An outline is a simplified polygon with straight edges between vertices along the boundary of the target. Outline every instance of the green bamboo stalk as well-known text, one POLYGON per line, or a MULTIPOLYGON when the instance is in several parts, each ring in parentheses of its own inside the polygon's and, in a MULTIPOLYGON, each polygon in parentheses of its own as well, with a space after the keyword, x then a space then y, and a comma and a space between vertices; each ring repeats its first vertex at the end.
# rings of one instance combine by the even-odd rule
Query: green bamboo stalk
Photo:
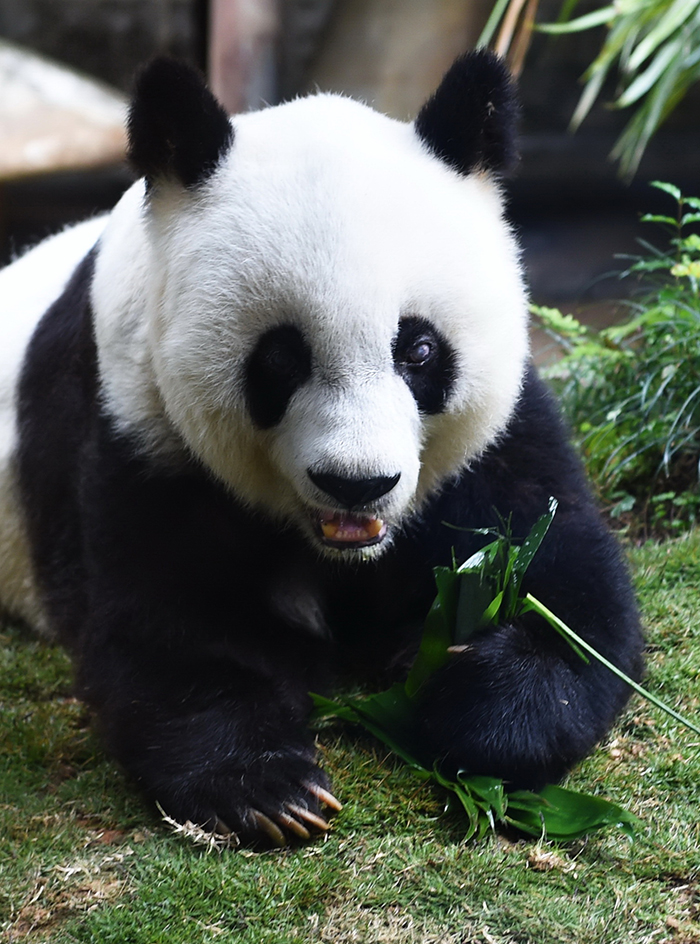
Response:
POLYGON ((545 619, 558 631, 586 651, 643 697, 661 709, 676 720, 700 736, 700 728, 677 712, 672 708, 633 680, 599 653, 538 600, 528 593, 525 598, 526 604, 545 619))
POLYGON ((498 0, 495 4, 484 28, 476 43, 476 48, 480 49, 488 46, 509 4, 510 0, 498 0))

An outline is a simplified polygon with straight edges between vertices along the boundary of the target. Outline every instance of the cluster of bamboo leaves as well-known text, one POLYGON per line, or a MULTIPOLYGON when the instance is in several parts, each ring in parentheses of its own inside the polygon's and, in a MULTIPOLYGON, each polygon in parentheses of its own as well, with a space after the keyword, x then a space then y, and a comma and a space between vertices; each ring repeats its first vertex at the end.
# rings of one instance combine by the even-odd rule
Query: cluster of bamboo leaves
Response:
POLYGON ((562 10, 561 23, 540 25, 540 30, 551 33, 570 33, 605 24, 608 31, 600 52, 584 74, 586 85, 572 120, 572 127, 578 127, 587 115, 612 70, 616 69, 619 86, 613 105, 619 109, 636 106, 635 112, 615 145, 613 156, 619 160, 622 173, 627 177, 634 175, 649 140, 686 93, 689 87, 700 79, 700 0, 616 0, 580 17, 570 18, 579 0, 567 0, 562 10))
POLYGON ((611 106, 618 109, 635 108, 634 113, 614 147, 613 156, 620 161, 620 171, 626 178, 634 175, 649 140, 685 95, 690 86, 700 79, 700 0, 614 0, 580 16, 574 16, 580 0, 564 0, 556 23, 534 25, 539 0, 497 0, 478 45, 493 43, 496 51, 507 56, 516 75, 521 68, 533 29, 555 35, 579 32, 601 26, 607 27, 607 33, 599 52, 584 74, 585 86, 571 122, 573 129, 580 125, 601 93, 608 78, 615 74, 618 88, 611 106))
POLYGON ((669 215, 646 215, 643 219, 671 230, 670 244, 661 250, 645 242, 646 255, 632 258, 624 275, 640 277, 642 294, 629 304, 631 317, 602 331, 581 325, 575 318, 553 309, 534 308, 544 328, 564 351, 564 357, 549 368, 547 374, 554 384, 579 441, 588 469, 614 514, 633 513, 654 532, 664 525, 672 532, 691 526, 700 514, 700 235, 692 231, 700 222, 700 198, 686 197, 671 184, 656 182, 652 185, 666 193, 675 204, 669 215))
MULTIPOLYGON (((411 767, 419 777, 437 782, 465 810, 468 820, 466 838, 480 837, 498 825, 512 827, 531 835, 570 840, 603 826, 616 825, 632 838, 638 820, 616 804, 597 796, 579 793, 551 784, 539 792, 521 791, 508 792, 502 780, 486 776, 475 776, 461 770, 448 776, 439 766, 439 760, 418 736, 417 711, 421 690, 435 673, 442 669, 475 632, 512 621, 526 612, 534 610, 571 645, 582 659, 596 658, 635 689, 681 721, 681 717, 618 670, 531 595, 521 592, 524 575, 548 530, 557 508, 553 498, 547 513, 540 518, 522 544, 516 544, 509 533, 479 532, 493 539, 460 566, 435 568, 437 595, 427 617, 419 651, 407 679, 378 694, 332 700, 314 695, 317 717, 333 715, 365 727, 411 767)), ((684 721, 699 734, 700 728, 684 721)))

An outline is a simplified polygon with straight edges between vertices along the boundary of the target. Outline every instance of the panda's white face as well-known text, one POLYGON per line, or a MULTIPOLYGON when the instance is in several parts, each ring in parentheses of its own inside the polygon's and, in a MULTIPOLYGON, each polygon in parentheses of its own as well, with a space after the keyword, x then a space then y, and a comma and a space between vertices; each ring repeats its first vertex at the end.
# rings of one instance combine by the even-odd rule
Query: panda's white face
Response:
POLYGON ((140 186, 123 201, 104 237, 94 287, 98 345, 108 407, 122 425, 141 432, 150 449, 165 447, 174 434, 243 501, 284 521, 295 522, 320 549, 349 558, 376 556, 426 497, 494 440, 506 423, 517 397, 527 350, 526 309, 514 241, 502 220, 500 195, 486 174, 460 175, 430 153, 410 125, 392 121, 355 102, 334 96, 316 96, 234 119, 234 144, 214 172, 196 190, 172 181, 161 183, 144 203, 140 186), (125 289, 124 257, 137 276, 125 289))

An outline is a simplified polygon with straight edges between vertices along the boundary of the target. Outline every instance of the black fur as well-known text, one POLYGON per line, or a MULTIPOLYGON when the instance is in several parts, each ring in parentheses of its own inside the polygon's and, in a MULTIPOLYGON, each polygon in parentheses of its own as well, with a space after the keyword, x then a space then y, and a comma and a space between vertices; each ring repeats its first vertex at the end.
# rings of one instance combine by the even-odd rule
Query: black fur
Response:
MULTIPOLYGON (((174 817, 213 826, 223 821, 249 841, 260 837, 251 808, 273 816, 291 802, 318 809, 306 783, 325 785, 306 724, 310 690, 328 691, 336 679, 350 676, 386 683, 408 666, 434 593, 431 566, 472 554, 484 537, 447 528, 444 521, 469 529, 498 525, 497 513, 511 515, 514 534, 523 536, 554 494, 561 502, 555 521, 527 576, 526 586, 627 673, 639 676, 641 641, 628 579, 614 543, 597 516, 549 395, 531 372, 515 416, 502 441, 438 496, 378 561, 347 569, 321 559, 303 537, 245 509, 196 463, 169 471, 144 458, 99 409, 87 287, 93 261, 89 257, 36 330, 21 380, 19 472, 37 570, 50 620, 74 655, 81 695, 95 708, 108 747, 153 799, 174 817)), ((448 767, 501 775, 514 786, 537 786, 559 777, 602 737, 628 696, 627 688, 597 663, 583 664, 547 625, 532 617, 483 634, 430 685, 423 699, 419 729, 448 767)))
POLYGON ((194 188, 209 177, 233 143, 233 129, 225 111, 207 88, 202 77, 188 65, 166 58, 159 58, 152 61, 138 76, 128 121, 129 143, 128 155, 130 163, 139 176, 145 176, 151 186, 160 179, 175 178, 187 188, 194 188))
POLYGON ((446 340, 428 320, 414 316, 401 318, 398 333, 392 345, 392 353, 396 370, 405 381, 412 392, 421 413, 434 414, 442 411, 453 388, 456 377, 456 355, 446 340))
POLYGON ((310 378, 312 366, 311 351, 299 329, 292 325, 280 325, 262 335, 248 359, 245 368, 245 393, 249 412, 254 423, 260 428, 265 429, 275 426, 283 417, 290 399, 296 390, 310 378))
POLYGON ((517 159, 515 139, 518 105, 515 89, 506 65, 501 59, 486 50, 468 53, 456 60, 446 74, 437 90, 420 111, 415 123, 416 133, 436 155, 456 170, 465 175, 480 169, 503 174, 513 167, 517 159))

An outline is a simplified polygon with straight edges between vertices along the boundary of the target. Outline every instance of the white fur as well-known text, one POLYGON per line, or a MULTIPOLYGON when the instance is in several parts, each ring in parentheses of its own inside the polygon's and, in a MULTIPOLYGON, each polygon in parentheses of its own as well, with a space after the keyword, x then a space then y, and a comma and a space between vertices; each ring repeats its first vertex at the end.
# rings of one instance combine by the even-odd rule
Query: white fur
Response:
POLYGON ((97 241, 106 221, 105 216, 81 224, 48 239, 0 272, 0 606, 16 613, 35 625, 43 624, 29 563, 28 548, 17 495, 13 464, 13 456, 16 444, 16 409, 15 392, 25 350, 38 321, 51 303, 60 295, 75 267, 97 241))
POLYGON ((105 234, 93 289, 102 369, 110 408, 122 426, 138 433, 148 450, 173 455, 181 441, 242 499, 306 527, 310 510, 328 508, 328 500, 312 485, 305 470, 321 468, 354 477, 402 474, 399 483, 374 509, 394 524, 502 432, 517 397, 527 350, 526 309, 515 242, 503 220, 499 190, 486 175, 459 176, 426 151, 410 125, 388 119, 346 98, 320 95, 234 119, 234 147, 212 178, 198 191, 188 192, 174 184, 163 185, 146 202, 140 183, 121 201, 105 234), (280 425, 260 432, 251 425, 243 397, 243 365, 261 332, 279 323, 296 323, 313 346, 313 376, 293 397, 280 425), (459 377, 445 414, 421 418, 409 390, 393 369, 390 344, 404 315, 430 318, 459 353, 459 377))

